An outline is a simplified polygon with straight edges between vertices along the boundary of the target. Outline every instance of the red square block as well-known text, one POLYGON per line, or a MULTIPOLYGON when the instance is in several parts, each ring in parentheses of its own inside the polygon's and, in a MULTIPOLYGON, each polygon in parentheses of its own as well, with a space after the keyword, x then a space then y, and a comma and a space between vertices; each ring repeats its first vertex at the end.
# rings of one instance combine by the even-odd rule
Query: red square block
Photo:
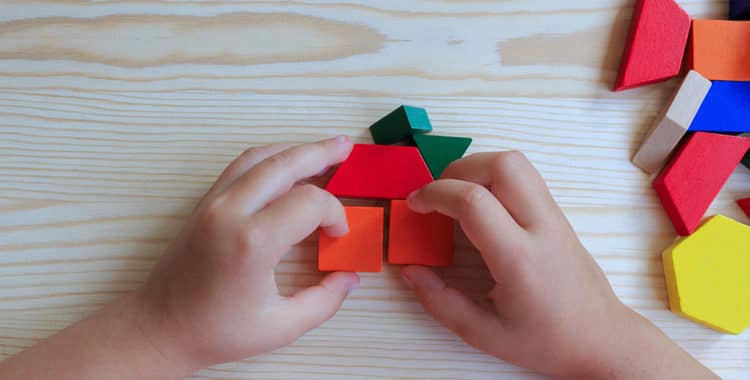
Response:
POLYGON ((329 237, 321 230, 319 234, 319 271, 379 272, 382 268, 383 247, 384 235, 384 209, 379 207, 361 207, 347 206, 345 208, 350 231, 347 235, 337 238, 329 237))
POLYGON ((419 214, 410 210, 405 200, 393 200, 391 204, 389 229, 388 262, 392 264, 407 264, 433 266, 451 266, 453 258, 453 229, 454 221, 450 218, 437 213, 427 214, 419 214))

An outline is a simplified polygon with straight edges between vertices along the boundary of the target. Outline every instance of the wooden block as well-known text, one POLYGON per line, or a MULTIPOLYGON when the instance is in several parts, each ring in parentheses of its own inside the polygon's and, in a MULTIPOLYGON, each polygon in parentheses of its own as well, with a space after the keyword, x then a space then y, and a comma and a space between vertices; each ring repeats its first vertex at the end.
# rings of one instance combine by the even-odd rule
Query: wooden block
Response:
POLYGON ((427 112, 422 108, 402 105, 369 127, 374 143, 384 145, 393 144, 401 141, 414 134, 429 133, 432 129, 427 112))
MULTIPOLYGON (((735 133, 750 132, 750 82, 718 81, 714 81, 709 92, 690 126, 689 131, 701 131, 721 133, 735 133)), ((748 66, 750 66, 750 55, 748 55, 748 66)), ((750 53, 750 43, 747 49, 750 53)))
POLYGON ((723 332, 737 334, 750 327, 750 254, 748 250, 750 246, 750 227, 726 217, 718 215, 711 218, 692 235, 682 239, 665 250, 662 255, 671 311, 675 313, 723 332))
POLYGON ((637 0, 634 9, 628 36, 621 60, 618 76, 614 87, 614 91, 624 90, 668 79, 679 74, 681 67, 690 29, 691 20, 689 15, 673 0, 637 0))
POLYGON ((736 202, 749 218, 750 216, 750 198, 747 198, 739 200, 736 202))
POLYGON ((748 46, 750 46, 750 21, 704 20, 693 20, 692 35, 689 45, 688 54, 688 66, 710 80, 743 81, 750 81, 750 64, 748 64, 748 46))
POLYGON ((676 153, 670 162, 654 180, 653 185, 659 196, 665 209, 671 220, 677 233, 683 236, 691 234, 699 224, 706 211, 733 171, 750 147, 750 139, 742 137, 709 133, 697 132, 689 138, 686 142, 676 153))
POLYGON ((400 200, 393 200, 391 204, 390 212, 388 254, 388 263, 395 264, 401 264, 435 266, 451 266, 453 258, 453 227, 454 223, 452 219, 443 215, 435 213, 429 214, 417 214, 408 208, 406 201, 400 200))
POLYGON ((412 137, 427 165, 434 179, 438 179, 447 166, 452 162, 462 157, 472 142, 472 138, 419 134, 412 137))
POLYGON ((690 71, 674 95, 669 106, 660 114, 638 150, 632 159, 633 163, 648 173, 653 173, 661 169, 667 159, 679 142, 685 135, 711 86, 711 82, 694 71, 690 71))
POLYGON ((348 158, 341 165, 334 174, 327 186, 326 190, 339 197, 379 199, 405 199, 408 194, 420 188, 433 180, 428 168, 417 148, 409 146, 393 146, 366 144, 356 144, 348 158))
POLYGON ((730 5, 729 20, 750 20, 750 0, 730 0, 730 5))
POLYGON ((346 214, 350 230, 346 236, 335 238, 329 237, 321 230, 319 234, 319 271, 328 271, 375 272, 380 272, 382 267, 384 234, 384 209, 379 207, 365 207, 345 206, 346 214))

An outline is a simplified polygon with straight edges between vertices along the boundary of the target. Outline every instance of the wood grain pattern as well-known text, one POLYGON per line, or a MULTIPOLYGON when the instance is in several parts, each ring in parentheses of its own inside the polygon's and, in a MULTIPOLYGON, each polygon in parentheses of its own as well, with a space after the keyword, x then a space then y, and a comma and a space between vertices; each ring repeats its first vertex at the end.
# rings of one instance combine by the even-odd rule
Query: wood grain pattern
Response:
MULTIPOLYGON (((676 86, 677 80, 619 94, 610 93, 633 4, 628 0, 537 1, 355 0, 306 2, 174 0, 42 1, 0 0, 0 349, 0 360, 40 340, 139 284, 199 198, 229 160, 249 146, 280 141, 304 142, 339 133, 351 134, 358 142, 367 142, 369 124, 402 102, 426 107, 440 134, 473 136, 472 152, 507 149, 525 150, 544 175, 582 239, 604 269, 620 298, 654 321, 685 348, 727 380, 750 377, 750 335, 724 336, 669 313, 659 254, 675 237, 646 176, 628 160, 676 86)), ((476 352, 449 334, 422 311, 412 294, 400 283, 397 268, 387 266, 382 274, 364 274, 362 285, 335 318, 294 345, 265 356, 208 369, 193 376, 200 379, 503 378, 525 379, 539 377, 476 352)), ((280 288, 286 293, 318 281, 313 236, 288 255, 279 269, 280 288)), ((458 236, 457 266, 443 271, 451 282, 477 296, 489 288, 489 278, 465 238, 458 236)), ((748 222, 733 200, 748 196, 750 176, 745 168, 738 168, 711 209, 748 222)), ((679 2, 693 17, 726 18, 726 1, 694 0, 679 2)))

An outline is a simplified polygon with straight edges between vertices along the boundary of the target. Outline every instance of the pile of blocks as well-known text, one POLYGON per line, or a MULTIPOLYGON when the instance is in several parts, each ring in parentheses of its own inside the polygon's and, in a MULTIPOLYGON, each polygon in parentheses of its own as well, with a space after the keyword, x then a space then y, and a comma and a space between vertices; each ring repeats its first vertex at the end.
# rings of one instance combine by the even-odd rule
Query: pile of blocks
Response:
MULTIPOLYGON (((614 90, 619 91, 668 79, 679 75, 684 61, 689 71, 668 105, 658 117, 632 161, 647 173, 657 173, 653 185, 676 231, 682 238, 665 250, 662 256, 670 303, 673 312, 721 331, 738 334, 750 326, 750 226, 719 214, 704 221, 706 212, 736 167, 741 163, 750 168, 750 137, 742 134, 750 133, 750 0, 730 0, 730 20, 694 20, 673 0, 637 0, 626 45, 614 90)), ((750 217, 750 198, 738 200, 738 204, 750 217)))
POLYGON ((381 272, 384 252, 387 246, 387 262, 391 264, 410 264, 432 266, 448 266, 452 264, 454 223, 452 219, 436 213, 428 214, 417 214, 408 208, 405 199, 410 193, 439 178, 445 168, 452 162, 462 157, 472 142, 471 138, 431 135, 432 127, 425 109, 402 105, 371 126, 370 130, 375 144, 355 144, 349 157, 339 166, 326 187, 327 191, 340 198, 387 201, 389 207, 369 206, 345 206, 350 231, 346 236, 334 238, 326 235, 322 230, 319 234, 319 271, 381 272), (389 220, 386 227, 386 213, 389 220))

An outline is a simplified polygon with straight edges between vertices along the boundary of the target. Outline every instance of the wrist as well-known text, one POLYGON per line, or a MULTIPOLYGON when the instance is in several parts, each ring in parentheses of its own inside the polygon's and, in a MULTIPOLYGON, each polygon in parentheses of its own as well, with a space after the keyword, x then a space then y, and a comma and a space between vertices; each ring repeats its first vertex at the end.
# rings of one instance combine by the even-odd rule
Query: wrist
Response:
POLYGON ((133 346, 138 347, 135 360, 140 363, 149 378, 163 378, 178 379, 186 376, 200 368, 191 357, 185 349, 185 345, 181 344, 173 326, 171 326, 164 310, 154 305, 139 289, 138 290, 127 295, 119 302, 113 305, 109 312, 128 316, 127 329, 130 333, 126 339, 132 340, 133 346))
POLYGON ((572 371, 562 378, 612 379, 657 378, 705 379, 718 377, 683 350, 650 321, 625 305, 620 303, 622 309, 607 320, 597 344, 592 345, 587 359, 583 357, 578 371, 572 371))
POLYGON ((645 319, 628 307, 618 301, 609 307, 605 317, 597 318, 599 325, 593 325, 588 331, 583 332, 579 345, 582 349, 577 356, 579 360, 574 360, 562 376, 555 377, 564 379, 620 379, 627 370, 640 363, 634 361, 641 344, 649 344, 641 340, 649 335, 648 330, 654 327, 645 319))

